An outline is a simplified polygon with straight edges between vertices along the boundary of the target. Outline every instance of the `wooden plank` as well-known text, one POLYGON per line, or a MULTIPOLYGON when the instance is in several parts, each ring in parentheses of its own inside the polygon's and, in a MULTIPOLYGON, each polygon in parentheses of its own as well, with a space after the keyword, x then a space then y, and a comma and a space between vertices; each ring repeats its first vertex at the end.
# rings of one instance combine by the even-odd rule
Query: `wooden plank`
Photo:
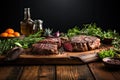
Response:
POLYGON ((55 80, 55 67, 54 66, 46 65, 47 66, 44 65, 42 66, 25 66, 22 74, 20 80, 55 80))
POLYGON ((70 66, 66 65, 67 66, 58 66, 56 67, 57 73, 56 77, 58 78, 55 80, 94 80, 93 75, 92 77, 91 73, 88 68, 87 65, 76 65, 72 66, 74 65, 68 65, 70 66))
POLYGON ((20 56, 17 60, 13 61, 4 61, 5 56, 4 58, 4 56, 0 56, 0 65, 9 64, 7 65, 11 65, 14 64, 12 65, 17 64, 82 64, 82 62, 80 60, 76 59, 71 59, 70 56, 74 56, 78 57, 82 56, 86 56, 90 54, 94 54, 95 52, 95 54, 104 49, 108 49, 113 47, 111 46, 103 46, 105 47, 101 47, 100 49, 90 50, 92 51, 80 52, 65 52, 64 54, 56 55, 52 55, 46 56, 48 55, 43 56, 42 54, 42 56, 38 55, 27 55, 29 54, 25 55, 20 55, 20 56), (48 61, 52 60, 51 61, 51 62, 48 61))
MULTIPOLYGON (((114 76, 113 76, 112 72, 110 70, 108 70, 108 68, 104 66, 104 64, 103 63, 98 63, 99 62, 91 63, 91 64, 89 64, 89 66, 91 70, 93 72, 93 74, 94 75, 96 80, 119 80, 120 79, 120 76, 119 79, 115 79, 115 77, 114 77, 116 73, 114 72, 114 76)), ((116 72, 117 72, 117 71, 116 72)), ((118 74, 118 73, 117 73, 118 74)), ((120 74, 120 73, 119 73, 120 74)), ((117 77, 117 76, 116 77, 117 77)))
POLYGON ((38 74, 39 66, 25 66, 23 70, 23 72, 21 76, 20 80, 38 80, 38 74))
POLYGON ((115 71, 115 69, 111 71, 112 75, 114 76, 116 80, 119 80, 120 78, 120 69, 116 69, 115 71))
POLYGON ((15 67, 9 66, 5 66, 3 67, 4 66, 0 67, 0 80, 18 80, 19 78, 21 73, 22 67, 13 66, 15 67))
POLYGON ((55 66, 47 65, 42 65, 44 66, 40 66, 39 69, 38 76, 39 74, 39 80, 56 80, 55 77, 55 69, 56 71, 55 66))
POLYGON ((14 68, 15 67, 0 67, 0 80, 6 80, 7 79, 14 68))

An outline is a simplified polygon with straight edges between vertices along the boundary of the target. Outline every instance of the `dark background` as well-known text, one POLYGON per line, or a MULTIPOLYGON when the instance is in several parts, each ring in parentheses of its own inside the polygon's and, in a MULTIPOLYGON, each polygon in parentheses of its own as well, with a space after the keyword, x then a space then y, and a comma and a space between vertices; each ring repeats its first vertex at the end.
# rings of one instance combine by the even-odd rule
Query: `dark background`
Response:
POLYGON ((99 27, 101 27, 106 30, 109 29, 116 29, 119 33, 120 20, 119 5, 118 0, 1 0, 0 5, 0 32, 4 31, 5 29, 9 27, 13 28, 17 31, 20 31, 20 22, 23 18, 23 11, 25 7, 27 7, 31 8, 31 16, 33 20, 38 19, 40 19, 44 21, 43 24, 44 28, 48 28, 47 27, 51 28, 55 31, 59 30, 64 32, 68 30, 67 29, 71 28, 75 26, 79 26, 80 27, 84 24, 96 23, 99 27))

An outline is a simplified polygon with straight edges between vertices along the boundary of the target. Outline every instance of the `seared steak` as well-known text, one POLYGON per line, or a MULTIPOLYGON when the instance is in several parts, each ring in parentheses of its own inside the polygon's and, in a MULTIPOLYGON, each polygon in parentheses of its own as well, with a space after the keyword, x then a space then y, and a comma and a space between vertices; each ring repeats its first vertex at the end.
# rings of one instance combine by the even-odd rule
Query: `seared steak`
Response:
POLYGON ((100 39, 96 37, 92 36, 80 35, 72 37, 71 38, 70 40, 73 47, 73 51, 83 51, 92 50, 98 48, 99 48, 100 44, 100 39))
POLYGON ((47 38, 41 41, 39 41, 39 42, 32 45, 32 53, 43 55, 56 54, 60 53, 59 49, 60 50, 63 46, 64 50, 69 51, 81 51, 79 52, 84 51, 86 51, 95 49, 100 47, 100 39, 96 37, 92 36, 80 35, 72 37, 71 36, 70 40, 66 40, 59 38, 47 38))
POLYGON ((61 48, 61 39, 59 38, 47 38, 41 41, 38 42, 41 43, 48 43, 57 44, 59 48, 60 46, 61 48))
POLYGON ((58 45, 57 44, 47 43, 35 43, 37 44, 33 44, 32 49, 32 53, 43 55, 52 54, 57 54, 58 52, 58 45))
POLYGON ((58 50, 61 46, 61 42, 60 38, 47 38, 43 40, 38 42, 39 43, 36 43, 32 45, 32 50, 31 48, 32 52, 33 53, 38 54, 42 55, 40 54, 44 55, 51 54, 58 54, 58 50))

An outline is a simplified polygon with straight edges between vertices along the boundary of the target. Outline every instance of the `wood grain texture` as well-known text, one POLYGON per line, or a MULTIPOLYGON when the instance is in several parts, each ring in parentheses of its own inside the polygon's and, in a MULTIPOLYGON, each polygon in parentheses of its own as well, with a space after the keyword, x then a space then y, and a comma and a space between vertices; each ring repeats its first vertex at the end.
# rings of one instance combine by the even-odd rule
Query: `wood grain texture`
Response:
POLYGON ((111 71, 111 72, 113 76, 113 78, 114 76, 116 80, 119 80, 120 78, 120 69, 115 70, 111 71))
POLYGON ((39 80, 56 80, 55 77, 56 76, 56 72, 54 71, 56 71, 55 66, 45 65, 41 66, 39 66, 39 70, 38 75, 39 80))
POLYGON ((34 66, 36 65, 28 66, 3 66, 1 67, 0 65, 0 80, 119 80, 120 78, 120 69, 113 69, 103 66, 105 65, 101 62, 93 62, 95 63, 91 63, 82 65, 40 65, 34 66))
POLYGON ((23 70, 23 72, 21 76, 20 80, 38 80, 38 74, 39 66, 25 66, 23 70))
POLYGON ((0 80, 19 80, 21 73, 21 71, 23 67, 18 66, 20 67, 16 66, 12 67, 14 66, 3 66, 5 67, 0 67, 0 80))
POLYGON ((89 64, 89 66, 94 76, 95 76, 96 80, 119 80, 120 79, 120 77, 118 76, 117 75, 120 75, 120 73, 119 73, 120 71, 118 72, 118 71, 117 72, 116 71, 114 72, 114 71, 111 71, 111 69, 108 69, 107 67, 105 67, 103 63, 91 63, 91 64, 89 64), (116 74, 118 74, 116 75, 116 74), (116 76, 116 78, 115 77, 116 76), (119 78, 119 79, 118 78, 119 78))
POLYGON ((65 65, 67 66, 58 66, 56 67, 57 73, 56 77, 57 75, 57 79, 55 80, 94 80, 93 76, 91 74, 87 66, 85 65, 77 65, 71 66, 73 65, 69 66, 65 65))

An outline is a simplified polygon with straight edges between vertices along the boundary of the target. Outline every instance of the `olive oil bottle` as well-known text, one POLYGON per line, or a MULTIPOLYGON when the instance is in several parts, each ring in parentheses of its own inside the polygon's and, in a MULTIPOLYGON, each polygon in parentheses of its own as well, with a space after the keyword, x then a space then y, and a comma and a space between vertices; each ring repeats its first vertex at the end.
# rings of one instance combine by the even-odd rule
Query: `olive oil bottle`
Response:
POLYGON ((24 18, 20 23, 21 34, 26 36, 30 36, 28 35, 33 34, 33 31, 34 21, 31 19, 30 8, 24 8, 24 18))

